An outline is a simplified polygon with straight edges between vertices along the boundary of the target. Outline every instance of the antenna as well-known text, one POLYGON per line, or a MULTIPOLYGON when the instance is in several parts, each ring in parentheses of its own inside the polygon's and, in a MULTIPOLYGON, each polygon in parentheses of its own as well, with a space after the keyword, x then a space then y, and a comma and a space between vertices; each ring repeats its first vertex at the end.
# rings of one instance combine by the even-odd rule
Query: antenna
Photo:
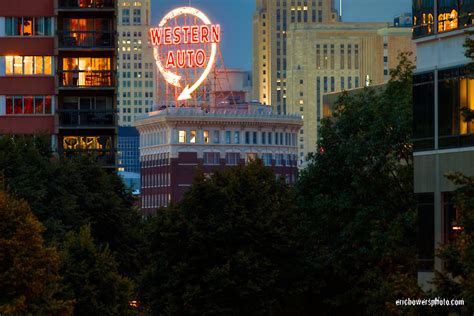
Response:
POLYGON ((342 22, 343 9, 343 5, 342 1, 344 0, 340 0, 340 9, 339 11, 340 19, 342 22))

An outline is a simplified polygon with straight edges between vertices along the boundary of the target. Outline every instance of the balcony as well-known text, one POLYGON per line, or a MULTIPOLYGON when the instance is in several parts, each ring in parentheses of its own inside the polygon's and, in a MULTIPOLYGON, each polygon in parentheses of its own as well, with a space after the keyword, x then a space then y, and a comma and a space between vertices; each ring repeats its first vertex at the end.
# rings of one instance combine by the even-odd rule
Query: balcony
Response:
POLYGON ((79 32, 63 32, 59 34, 59 49, 115 49, 115 38, 114 33, 108 32, 88 32, 83 31, 79 32))
POLYGON ((115 122, 114 118, 115 116, 114 111, 104 111, 82 110, 60 110, 59 113, 60 126, 65 127, 115 127, 115 122))
POLYGON ((115 86, 113 74, 113 71, 107 70, 88 70, 84 71, 80 70, 69 70, 60 72, 62 80, 60 80, 60 88, 86 89, 93 88, 114 88, 115 86))
POLYGON ((59 9, 67 10, 71 9, 75 10, 94 9, 102 9, 115 10, 115 0, 59 0, 59 9))

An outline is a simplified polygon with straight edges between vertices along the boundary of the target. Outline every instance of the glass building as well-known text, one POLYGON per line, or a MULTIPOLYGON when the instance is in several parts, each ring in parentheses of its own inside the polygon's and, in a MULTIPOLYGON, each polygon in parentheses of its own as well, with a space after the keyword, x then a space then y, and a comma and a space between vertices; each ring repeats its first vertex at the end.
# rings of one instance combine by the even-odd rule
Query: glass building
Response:
POLYGON ((467 175, 474 175, 474 123, 463 116, 463 109, 474 109, 474 76, 468 66, 471 61, 466 57, 464 44, 466 37, 465 30, 471 30, 474 23, 474 0, 413 0, 413 36, 417 51, 416 70, 413 79, 413 134, 414 156, 414 190, 418 201, 419 227, 418 245, 419 251, 419 281, 422 286, 429 287, 428 282, 434 277, 434 270, 441 270, 444 266, 443 261, 435 256, 436 249, 442 244, 449 242, 455 232, 454 228, 457 221, 457 215, 452 203, 453 191, 457 188, 444 176, 448 173, 461 172, 467 175))

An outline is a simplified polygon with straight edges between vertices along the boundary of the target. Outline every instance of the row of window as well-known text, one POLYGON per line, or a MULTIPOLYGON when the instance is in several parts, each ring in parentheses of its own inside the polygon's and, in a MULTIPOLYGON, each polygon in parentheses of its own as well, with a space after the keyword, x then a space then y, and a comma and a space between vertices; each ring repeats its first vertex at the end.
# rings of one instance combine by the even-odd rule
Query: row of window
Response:
POLYGON ((5 66, 6 64, 5 73, 7 75, 52 75, 52 60, 53 60, 52 56, 5 56, 5 66))
POLYGON ((202 131, 202 141, 198 141, 198 132, 195 130, 178 130, 178 143, 190 143, 219 144, 222 142, 226 144, 267 145, 275 145, 296 146, 296 133, 270 132, 263 132, 252 131, 254 132, 246 131, 241 133, 240 131, 225 131, 223 141, 221 138, 221 131, 217 130, 212 131, 212 134, 206 130, 202 131), (242 135, 244 136, 242 140, 242 135))
POLYGON ((52 114, 53 110, 53 96, 6 96, 6 115, 48 115, 52 114))
POLYGON ((438 71, 438 82, 434 82, 434 73, 432 72, 414 76, 413 103, 413 134, 415 150, 427 150, 434 149, 435 143, 435 137, 438 137, 439 149, 446 148, 469 146, 474 145, 474 123, 471 121, 466 121, 462 114, 463 107, 474 110, 474 78, 467 77, 465 68, 455 68, 438 71), (438 121, 435 123, 435 83, 438 87, 438 121), (435 124, 438 124, 438 135, 435 135, 435 124))
POLYGON ((142 175, 141 180, 142 178, 142 188, 152 188, 163 187, 167 187, 171 185, 170 178, 170 173, 156 173, 154 174, 142 175))
POLYGON ((142 194, 142 208, 156 208, 165 206, 166 207, 169 203, 171 199, 171 195, 169 194, 164 194, 148 195, 144 194, 143 196, 142 194))
MULTIPOLYGON (((335 47, 333 44, 329 45, 325 44, 324 45, 316 44, 316 65, 317 69, 330 69, 334 70, 336 62, 335 47)), ((352 69, 354 65, 354 69, 359 69, 359 45, 355 44, 353 48, 351 43, 347 45, 347 58, 345 57, 346 53, 346 46, 342 43, 339 48, 339 69, 344 70, 347 64, 347 69, 352 69), (352 56, 353 49, 354 47, 354 59, 352 56)))
POLYGON ((474 24, 474 20, 472 16, 474 13, 474 0, 437 0, 437 17, 434 16, 434 0, 413 0, 413 34, 415 38, 434 33, 435 27, 434 28, 436 22, 438 33, 444 32, 469 26, 474 24))
POLYGON ((53 18, 49 17, 5 17, 5 36, 54 36, 53 27, 53 18))
POLYGON ((163 166, 169 166, 170 164, 170 157, 169 153, 163 153, 159 154, 155 154, 142 157, 142 159, 141 164, 142 168, 149 168, 163 166))

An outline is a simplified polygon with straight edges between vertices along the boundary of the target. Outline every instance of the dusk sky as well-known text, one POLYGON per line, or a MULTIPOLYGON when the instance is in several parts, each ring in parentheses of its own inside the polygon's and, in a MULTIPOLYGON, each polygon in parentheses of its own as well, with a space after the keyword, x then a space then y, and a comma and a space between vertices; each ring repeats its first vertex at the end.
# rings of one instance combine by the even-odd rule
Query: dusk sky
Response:
MULTIPOLYGON (((188 6, 189 4, 203 11, 211 18, 212 22, 221 24, 222 30, 222 39, 221 48, 226 67, 231 68, 241 68, 247 70, 252 70, 252 18, 255 8, 255 0, 152 0, 152 20, 154 24, 158 24, 164 14, 178 6, 188 6)), ((411 12, 411 0, 343 0, 343 21, 389 22, 393 21, 393 17, 403 12, 411 12)))

